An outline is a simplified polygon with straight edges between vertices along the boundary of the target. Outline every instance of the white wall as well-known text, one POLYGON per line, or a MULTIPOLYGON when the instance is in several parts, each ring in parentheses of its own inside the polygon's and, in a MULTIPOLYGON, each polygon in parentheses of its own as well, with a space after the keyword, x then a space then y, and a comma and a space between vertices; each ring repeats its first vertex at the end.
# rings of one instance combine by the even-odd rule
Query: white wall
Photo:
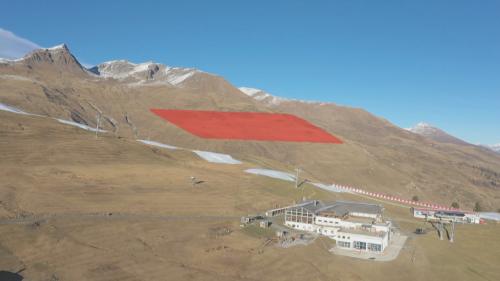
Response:
POLYGON ((351 222, 342 220, 338 218, 316 216, 315 219, 315 224, 325 226, 333 226, 347 228, 353 228, 358 227, 362 225, 362 223, 351 222))
POLYGON ((302 222, 285 221, 285 225, 291 228, 305 231, 314 232, 337 240, 351 243, 351 249, 353 246, 353 241, 359 241, 369 243, 382 245, 382 251, 386 248, 389 242, 389 237, 388 233, 390 230, 391 223, 389 222, 384 225, 371 225, 373 231, 382 232, 386 235, 382 237, 368 235, 348 233, 348 229, 353 229, 361 227, 364 223, 346 221, 336 218, 317 216, 314 219, 314 224, 300 223, 302 222), (344 231, 340 231, 340 227, 344 229, 344 231), (344 236, 347 238, 340 238, 344 236))
POLYGON ((307 231, 314 232, 316 232, 316 228, 317 228, 315 225, 311 224, 296 222, 289 221, 285 221, 285 225, 291 228, 307 231))
POLYGON ((351 248, 354 249, 353 246, 354 241, 358 241, 373 244, 378 244, 382 245, 382 252, 387 247, 388 243, 388 237, 387 233, 382 237, 371 236, 367 235, 348 233, 350 232, 338 231, 337 234, 336 240, 339 241, 350 242, 351 244, 351 248))

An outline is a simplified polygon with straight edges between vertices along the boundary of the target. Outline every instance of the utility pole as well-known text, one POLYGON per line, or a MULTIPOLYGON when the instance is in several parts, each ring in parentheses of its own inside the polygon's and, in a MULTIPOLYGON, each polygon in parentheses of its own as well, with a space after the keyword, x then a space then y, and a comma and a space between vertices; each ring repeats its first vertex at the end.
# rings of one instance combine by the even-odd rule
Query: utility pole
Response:
POLYGON ((453 243, 454 241, 455 227, 455 223, 453 219, 451 225, 451 229, 450 242, 453 243))
POLYGON ((301 170, 299 169, 301 168, 296 168, 296 175, 295 184, 295 188, 298 188, 299 186, 299 174, 301 170))
POLYGON ((98 134, 100 123, 101 114, 100 113, 96 115, 97 122, 96 123, 96 132, 95 130, 96 135, 96 139, 98 138, 98 134))

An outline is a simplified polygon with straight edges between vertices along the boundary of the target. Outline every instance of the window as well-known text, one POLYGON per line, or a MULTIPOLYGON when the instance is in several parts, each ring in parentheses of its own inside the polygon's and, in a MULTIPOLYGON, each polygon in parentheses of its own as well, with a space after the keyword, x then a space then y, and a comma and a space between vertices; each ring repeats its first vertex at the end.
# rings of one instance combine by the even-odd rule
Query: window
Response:
POLYGON ((377 252, 381 252, 382 250, 382 248, 380 244, 370 244, 372 243, 368 244, 368 250, 370 251, 377 252))
POLYGON ((338 241, 337 242, 337 246, 340 247, 346 248, 350 248, 350 242, 338 241))
POLYGON ((366 250, 366 242, 356 241, 355 240, 353 246, 355 249, 362 250, 366 250))

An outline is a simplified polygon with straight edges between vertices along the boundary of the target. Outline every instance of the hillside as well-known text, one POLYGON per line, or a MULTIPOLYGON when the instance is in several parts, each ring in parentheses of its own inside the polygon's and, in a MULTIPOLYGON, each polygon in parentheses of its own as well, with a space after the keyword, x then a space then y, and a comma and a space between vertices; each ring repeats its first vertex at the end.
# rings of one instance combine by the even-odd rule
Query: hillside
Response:
POLYGON ((485 208, 496 210, 500 204, 500 156, 480 148, 449 143, 440 143, 409 132, 363 110, 327 103, 318 103, 281 99, 277 102, 268 102, 273 96, 257 99, 244 93, 220 76, 188 68, 177 68, 154 63, 135 64, 125 61, 114 61, 101 64, 90 71, 83 68, 66 46, 62 45, 54 48, 38 50, 19 60, 0 63, 0 102, 37 114, 70 120, 94 127, 100 114, 102 128, 111 132, 116 137, 128 139, 149 139, 176 146, 228 153, 240 159, 257 163, 279 165, 292 172, 296 166, 305 171, 304 176, 324 181, 359 186, 369 190, 389 193, 409 198, 416 195, 422 200, 448 205, 455 201, 465 208, 472 208, 475 202, 480 202, 485 208), (205 109, 210 110, 280 112, 295 114, 340 137, 345 143, 341 145, 265 142, 223 141, 200 139, 155 116, 150 112, 150 108, 191 109, 205 109))
POLYGON ((93 132, 58 122, 50 118, 0 111, 0 154, 2 158, 0 166, 0 269, 11 272, 20 271, 25 280, 196 280, 391 280, 399 280, 403 274, 408 280, 497 280, 500 276, 497 266, 498 248, 490 246, 499 244, 500 224, 474 225, 458 225, 455 243, 440 241, 432 230, 426 235, 411 234, 418 227, 426 227, 423 223, 412 218, 408 208, 384 203, 386 216, 395 220, 400 230, 411 237, 397 260, 388 263, 368 261, 333 255, 328 250, 333 240, 319 239, 310 245, 284 249, 265 242, 275 234, 239 228, 240 216, 258 212, 277 205, 285 205, 304 197, 325 200, 371 200, 344 193, 328 193, 306 184, 303 191, 295 189, 293 183, 243 173, 243 169, 264 166, 286 169, 280 163, 267 159, 235 165, 209 163, 187 150, 176 150, 148 146, 128 138, 117 138, 111 132, 99 134, 97 138, 93 132), (190 176, 203 180, 201 184, 192 187, 190 176))
POLYGON ((461 145, 471 145, 466 142, 449 134, 446 132, 438 128, 426 123, 421 122, 411 128, 408 128, 407 130, 433 140, 437 142, 444 143, 451 143, 461 145))

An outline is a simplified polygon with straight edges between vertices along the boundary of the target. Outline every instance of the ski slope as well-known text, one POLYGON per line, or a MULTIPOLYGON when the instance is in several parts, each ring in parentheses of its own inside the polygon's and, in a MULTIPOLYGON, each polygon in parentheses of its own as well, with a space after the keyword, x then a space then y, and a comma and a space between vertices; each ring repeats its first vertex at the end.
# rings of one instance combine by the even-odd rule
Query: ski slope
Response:
POLYGON ((179 149, 178 147, 165 144, 154 141, 146 140, 137 140, 137 141, 147 145, 159 147, 173 150, 178 149, 179 149))
POLYGON ((19 109, 2 103, 0 103, 0 110, 9 112, 19 114, 30 115, 32 115, 19 109))
POLYGON ((288 181, 295 181, 295 176, 289 173, 285 172, 267 169, 253 168, 252 169, 248 169, 244 171, 247 173, 265 176, 277 179, 288 181))
POLYGON ((241 164, 242 162, 233 158, 231 155, 212 152, 206 151, 193 150, 193 152, 203 159, 209 162, 215 163, 226 164, 241 164))
POLYGON ((94 132, 98 131, 99 132, 106 132, 106 130, 97 129, 93 127, 88 126, 86 125, 71 121, 62 119, 58 119, 56 118, 57 121, 61 123, 76 127, 86 130, 94 132))

